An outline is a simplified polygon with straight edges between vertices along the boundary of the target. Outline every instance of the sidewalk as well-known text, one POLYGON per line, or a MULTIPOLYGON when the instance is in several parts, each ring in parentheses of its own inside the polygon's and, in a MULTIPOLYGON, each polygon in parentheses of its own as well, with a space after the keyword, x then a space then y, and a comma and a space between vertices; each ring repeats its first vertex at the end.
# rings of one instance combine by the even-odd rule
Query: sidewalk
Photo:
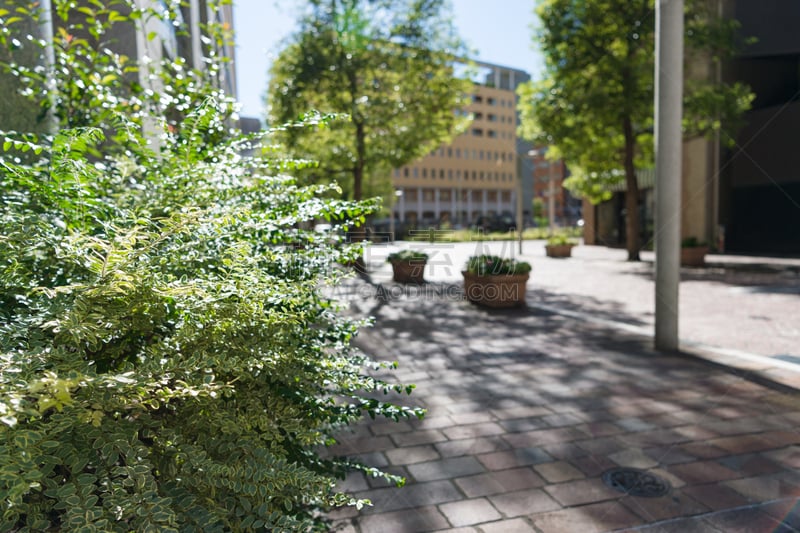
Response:
MULTIPOLYGON (((682 350, 717 363, 751 372, 756 376, 800 389, 800 259, 784 259, 723 255, 708 255, 708 268, 683 268, 681 272, 679 327, 682 350)), ((525 241, 522 254, 518 254, 518 243, 398 243, 398 247, 421 247, 433 255, 425 272, 427 280, 460 284, 460 271, 467 258, 482 250, 504 256, 512 255, 533 264, 533 270, 528 286, 528 304, 539 309, 564 314, 582 322, 590 321, 652 338, 654 333, 655 286, 653 252, 643 252, 641 263, 627 263, 625 250, 593 246, 577 246, 569 260, 545 258, 544 241, 525 241)), ((391 281, 391 270, 384 260, 391 247, 375 246, 367 252, 373 279, 391 281)))
MULTIPOLYGON (((526 309, 487 312, 460 299, 459 258, 469 250, 451 247, 449 274, 443 261, 428 277, 433 282, 420 287, 401 287, 390 282, 376 250, 370 251, 371 279, 350 281, 339 293, 357 314, 376 316, 376 326, 359 334, 359 346, 378 359, 398 360, 400 367, 389 377, 418 385, 412 396, 392 399, 428 408, 425 420, 396 423, 377 420, 344 434, 334 450, 407 477, 407 486, 397 489, 358 474, 348 478, 343 487, 375 504, 359 513, 351 508, 331 514, 337 531, 360 532, 457 531, 461 532, 668 531, 800 531, 800 396, 743 379, 736 371, 716 367, 695 358, 654 353, 649 338, 608 325, 546 311, 535 306, 546 296, 551 303, 572 304, 578 313, 585 309, 646 328, 647 318, 636 315, 636 305, 588 298, 580 289, 591 284, 611 290, 600 275, 574 281, 571 294, 557 292, 556 281, 592 264, 594 273, 618 271, 601 258, 587 256, 578 261, 545 260, 532 249, 534 269, 526 309), (603 483, 602 474, 616 467, 630 467, 656 475, 670 485, 666 496, 642 497, 617 491, 603 483)), ((646 279, 646 265, 623 264, 631 279, 646 279)), ((797 294, 779 292, 780 305, 791 305, 797 294)), ((739 300, 749 300, 752 294, 733 291, 739 300)), ((699 285, 728 290, 706 280, 699 285)))

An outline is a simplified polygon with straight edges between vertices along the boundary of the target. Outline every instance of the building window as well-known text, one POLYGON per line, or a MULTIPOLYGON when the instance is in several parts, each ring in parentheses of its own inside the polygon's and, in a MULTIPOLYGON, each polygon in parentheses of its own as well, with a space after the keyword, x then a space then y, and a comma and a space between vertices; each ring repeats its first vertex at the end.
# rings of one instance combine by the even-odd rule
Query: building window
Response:
POLYGON ((447 152, 447 154, 448 158, 452 158, 453 154, 453 152, 452 147, 448 147, 447 152))
POLYGON ((452 169, 449 169, 448 172, 448 179, 452 180, 453 178, 453 173, 452 169))
POLYGON ((434 191, 429 189, 427 189, 423 191, 423 201, 429 202, 434 200, 434 191))
POLYGON ((406 166, 403 170, 403 174, 405 178, 409 177, 409 170, 406 166))
POLYGON ((445 173, 444 169, 440 169, 439 174, 440 179, 444 179, 445 175, 445 173))
POLYGON ((479 112, 474 112, 473 115, 475 120, 479 120, 483 119, 483 113, 479 112))
POLYGON ((490 105, 496 105, 496 99, 492 97, 487 97, 487 104, 490 105))
POLYGON ((479 152, 479 159, 482 160, 484 159, 484 152, 485 151, 481 150, 479 152))
POLYGON ((483 136, 483 130, 479 128, 473 128, 472 131, 472 135, 475 136, 483 136))
POLYGON ((481 170, 479 174, 479 178, 482 182, 484 179, 484 172, 482 171, 481 170))
POLYGON ((483 97, 479 95, 473 95, 472 97, 472 101, 475 103, 482 103, 483 101, 483 97))
POLYGON ((423 178, 427 178, 427 170, 428 169, 424 168, 422 170, 422 176, 423 178))
POLYGON ((461 157, 461 152, 460 148, 456 148, 455 154, 457 159, 461 157))
POLYGON ((473 180, 477 179, 477 176, 476 171, 473 170, 472 173, 472 178, 473 180))
POLYGON ((490 122, 495 122, 498 120, 497 115, 491 113, 487 115, 487 120, 490 122))
POLYGON ((413 177, 416 178, 418 177, 418 168, 415 167, 413 170, 413 177))
POLYGON ((489 129, 488 131, 487 129, 487 136, 490 138, 497 138, 497 132, 494 130, 489 129))

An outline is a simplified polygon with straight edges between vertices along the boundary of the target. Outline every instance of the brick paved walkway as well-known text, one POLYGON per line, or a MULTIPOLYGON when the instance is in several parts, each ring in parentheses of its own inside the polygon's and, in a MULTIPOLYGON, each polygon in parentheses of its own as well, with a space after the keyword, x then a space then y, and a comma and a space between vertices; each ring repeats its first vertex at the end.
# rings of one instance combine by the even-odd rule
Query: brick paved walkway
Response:
POLYGON ((359 512, 351 508, 331 514, 334 530, 352 532, 457 531, 461 532, 670 531, 800 531, 800 396, 751 382, 736 374, 691 358, 656 354, 646 338, 533 308, 510 311, 486 311, 460 300, 458 286, 439 282, 415 288, 353 280, 342 293, 356 313, 376 316, 376 327, 359 335, 359 345, 378 359, 398 360, 400 367, 391 377, 418 385, 414 394, 399 401, 429 409, 425 420, 395 423, 378 420, 345 433, 333 451, 407 477, 407 486, 398 489, 357 473, 342 485, 360 497, 371 499, 374 505, 359 512), (660 475, 672 484, 670 494, 656 498, 631 497, 604 486, 600 474, 616 466, 634 467, 660 475))

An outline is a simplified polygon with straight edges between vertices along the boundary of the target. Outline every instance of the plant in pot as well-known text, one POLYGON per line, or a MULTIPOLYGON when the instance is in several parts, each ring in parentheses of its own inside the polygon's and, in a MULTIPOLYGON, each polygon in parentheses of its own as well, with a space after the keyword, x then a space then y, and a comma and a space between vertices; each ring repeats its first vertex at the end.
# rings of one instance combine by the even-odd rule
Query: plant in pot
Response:
POLYGON ((424 282, 424 268, 427 262, 429 255, 421 251, 408 249, 392 253, 387 257, 387 261, 392 265, 393 273, 393 280, 402 283, 417 283, 419 284, 424 282))
POLYGON ((579 243, 576 240, 563 233, 549 235, 545 247, 547 257, 562 258, 571 257, 571 249, 579 243))
POLYGON ((699 241, 696 237, 687 237, 681 241, 681 255, 680 261, 682 266, 701 267, 705 265, 705 256, 708 252, 709 248, 707 244, 699 241))
POLYGON ((532 267, 529 263, 491 255, 480 255, 469 258, 462 274, 464 278, 464 287, 466 299, 474 303, 494 308, 514 307, 524 305, 525 301, 526 285, 532 267))

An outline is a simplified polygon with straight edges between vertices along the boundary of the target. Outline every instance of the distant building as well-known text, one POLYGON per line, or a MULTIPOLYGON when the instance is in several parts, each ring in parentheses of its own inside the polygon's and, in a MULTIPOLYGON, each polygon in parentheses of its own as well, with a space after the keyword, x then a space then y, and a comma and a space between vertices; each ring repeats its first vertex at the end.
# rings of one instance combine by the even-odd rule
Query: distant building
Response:
MULTIPOLYGON (((533 196, 543 201, 543 212, 541 216, 549 219, 550 201, 550 196, 553 196, 552 206, 554 211, 554 220, 557 226, 570 226, 575 224, 581 217, 582 204, 580 200, 572 196, 563 184, 569 173, 568 169, 562 160, 550 161, 545 158, 546 147, 540 147, 528 152, 532 162, 533 196)), ((532 206, 526 206, 529 210, 532 206)))
POLYGON ((393 207, 395 217, 406 224, 424 226, 447 224, 458 227, 471 225, 480 215, 515 215, 517 210, 517 197, 522 189, 523 198, 528 197, 527 204, 523 199, 523 208, 529 210, 533 193, 530 172, 523 171, 523 166, 531 167, 526 155, 531 146, 517 138, 516 131, 518 120, 515 90, 519 84, 530 79, 529 75, 521 70, 485 63, 476 63, 482 74, 479 81, 475 83, 471 103, 465 111, 475 117, 467 130, 448 145, 440 147, 421 159, 393 171, 392 181, 398 195, 393 207), (520 188, 521 177, 525 181, 520 188))
MULTIPOLYGON (((179 28, 169 22, 153 17, 147 17, 135 25, 131 23, 116 23, 105 38, 107 46, 117 52, 125 55, 141 66, 147 61, 157 62, 164 58, 183 58, 189 66, 201 70, 206 68, 205 58, 211 51, 202 29, 211 21, 232 29, 233 21, 233 5, 222 5, 214 8, 205 0, 186 0, 180 3, 178 16, 179 28)), ((36 126, 36 108, 14 94, 11 100, 15 105, 0 105, 0 125, 22 124, 16 128, 24 132, 41 128, 36 126)), ((222 63, 216 82, 220 88, 233 97, 237 95, 233 44, 229 44, 212 50, 216 55, 232 59, 222 63)), ((24 21, 15 28, 45 40, 55 34, 62 23, 61 18, 54 15, 56 6, 52 6, 52 15, 42 17, 42 21, 24 21)), ((29 44, 16 59, 21 62, 44 63, 39 50, 29 44)), ((18 86, 16 81, 10 74, 0 73, 0 86, 5 94, 17 92, 18 86)), ((135 0, 135 5, 141 8, 166 9, 166 4, 161 0, 135 0)), ((13 12, 15 7, 23 2, 19 0, 0 0, 0 7, 13 12)), ((146 69, 140 69, 138 82, 144 87, 152 87, 146 69)), ((84 15, 77 10, 79 1, 74 8, 74 22, 78 23, 84 15)), ((116 4, 113 9, 124 10, 125 6, 116 4)), ((72 32, 81 33, 81 29, 71 28, 72 32)), ((17 38, 25 44, 24 34, 17 38)), ((70 11, 69 22, 73 22, 73 15, 70 11)), ((43 7, 52 2, 40 2, 43 7)))

